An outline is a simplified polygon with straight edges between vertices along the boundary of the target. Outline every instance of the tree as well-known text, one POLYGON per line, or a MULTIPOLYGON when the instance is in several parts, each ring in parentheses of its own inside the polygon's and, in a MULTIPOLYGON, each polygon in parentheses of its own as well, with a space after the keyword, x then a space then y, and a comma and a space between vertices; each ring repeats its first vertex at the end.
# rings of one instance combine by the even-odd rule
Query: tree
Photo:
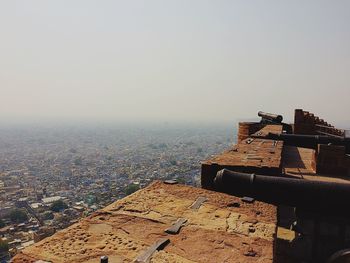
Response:
POLYGON ((4 227, 5 226, 5 222, 1 219, 0 220, 0 228, 4 227))
POLYGON ((11 211, 9 215, 10 219, 13 223, 22 223, 28 220, 28 216, 26 212, 21 209, 15 209, 11 211))
POLYGON ((0 238, 0 253, 3 252, 8 252, 9 248, 8 243, 0 238))
POLYGON ((138 189, 139 191, 139 185, 133 184, 129 184, 125 189, 125 194, 128 195, 129 195, 137 191, 138 189))
POLYGON ((54 219, 54 214, 50 211, 46 211, 42 214, 42 218, 45 220, 50 220, 54 219))
POLYGON ((50 211, 58 212, 63 210, 69 207, 68 206, 65 202, 62 201, 62 200, 58 200, 54 202, 53 202, 50 208, 52 210, 50 211))

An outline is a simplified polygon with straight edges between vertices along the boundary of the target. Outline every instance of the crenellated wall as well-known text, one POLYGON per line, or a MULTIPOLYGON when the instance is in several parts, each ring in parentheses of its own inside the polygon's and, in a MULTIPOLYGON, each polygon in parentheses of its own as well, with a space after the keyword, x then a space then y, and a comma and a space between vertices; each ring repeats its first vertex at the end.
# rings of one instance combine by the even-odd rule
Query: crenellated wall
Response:
POLYGON ((305 111, 301 109, 296 109, 295 111, 294 126, 294 133, 297 134, 321 135, 340 136, 344 136, 344 130, 335 128, 334 126, 330 124, 316 116, 312 113, 305 111))

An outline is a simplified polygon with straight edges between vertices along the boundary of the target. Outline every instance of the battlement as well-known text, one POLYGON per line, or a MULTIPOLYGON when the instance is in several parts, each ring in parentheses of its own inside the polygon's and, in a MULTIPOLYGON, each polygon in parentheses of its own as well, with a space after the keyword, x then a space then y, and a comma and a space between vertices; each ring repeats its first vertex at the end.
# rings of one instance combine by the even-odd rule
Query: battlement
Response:
POLYGON ((340 204, 342 200, 349 200, 343 196, 350 193, 350 174, 350 141, 345 135, 345 131, 334 127, 323 120, 308 112, 297 109, 295 113, 295 124, 284 124, 280 115, 258 112, 263 119, 259 122, 239 122, 238 143, 227 151, 203 162, 201 177, 202 187, 228 193, 237 196, 249 196, 277 205, 279 212, 277 216, 279 224, 276 239, 275 262, 325 262, 335 251, 350 245, 348 237, 350 234, 347 230, 350 225, 343 222, 348 219, 349 215, 344 209, 345 203, 340 204), (321 194, 320 190, 328 187, 337 193, 338 188, 343 197, 333 197, 325 192, 321 194), (309 191, 303 192, 307 186, 309 191), (295 222, 298 226, 293 230, 295 222), (326 232, 331 228, 332 232, 326 232), (342 192, 341 188, 347 189, 342 192))
POLYGON ((307 111, 305 111, 301 109, 296 109, 295 111, 294 126, 294 133, 297 134, 308 134, 312 135, 314 134, 334 136, 339 136, 343 137, 344 135, 344 130, 336 128, 335 127, 319 117, 315 116, 314 114, 307 111))

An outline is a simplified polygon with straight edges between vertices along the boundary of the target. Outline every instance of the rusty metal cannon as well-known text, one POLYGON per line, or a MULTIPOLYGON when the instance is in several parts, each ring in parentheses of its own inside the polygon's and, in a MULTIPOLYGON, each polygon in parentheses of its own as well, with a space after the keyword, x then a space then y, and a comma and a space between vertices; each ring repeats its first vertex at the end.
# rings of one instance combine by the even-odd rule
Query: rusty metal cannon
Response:
MULTIPOLYGON (((345 146, 346 153, 350 153, 350 138, 348 137, 333 136, 319 135, 311 135, 289 134, 280 134, 268 133, 267 135, 263 137, 263 138, 275 140, 279 140, 283 141, 285 145, 287 145, 307 148, 316 149, 318 144, 329 144, 341 146, 345 146)), ((254 137, 260 137, 258 136, 251 136, 254 137)))
POLYGON ((283 126, 283 130, 287 133, 292 133, 292 129, 291 125, 282 122, 283 120, 283 116, 278 114, 268 113, 261 111, 259 111, 258 114, 261 118, 260 124, 267 125, 281 125, 283 126))
POLYGON ((262 119, 262 122, 269 123, 273 123, 278 124, 282 123, 283 119, 283 116, 281 115, 276 114, 268 113, 261 111, 259 111, 258 114, 262 119))
POLYGON ((326 211, 331 212, 336 215, 350 214, 348 207, 350 198, 350 184, 344 184, 340 183, 295 179, 279 176, 268 176, 235 172, 225 169, 218 172, 214 180, 214 185, 216 190, 237 196, 249 196, 261 201, 277 205, 285 205, 295 207, 302 210, 322 213, 326 211))

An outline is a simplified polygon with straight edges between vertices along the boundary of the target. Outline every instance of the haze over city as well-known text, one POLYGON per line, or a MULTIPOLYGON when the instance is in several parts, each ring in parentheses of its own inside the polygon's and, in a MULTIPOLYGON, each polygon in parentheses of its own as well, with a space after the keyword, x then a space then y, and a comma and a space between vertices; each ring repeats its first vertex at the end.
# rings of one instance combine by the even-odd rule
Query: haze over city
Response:
POLYGON ((7 0, 0 3, 0 263, 47 262, 66 263, 150 262, 154 263, 175 262, 243 262, 288 263, 311 262, 350 262, 350 212, 346 208, 350 199, 350 116, 348 107, 350 95, 350 1, 212 0, 73 0, 7 0))
POLYGON ((321 116, 343 126, 349 119, 348 113, 350 54, 349 11, 350 5, 349 1, 305 1, 301 7, 299 1, 99 1, 3 1, 0 6, 0 30, 1 34, 0 65, 0 89, 1 93, 0 116, 1 121, 34 122, 45 120, 134 122, 143 121, 227 122, 239 118, 254 118, 258 109, 283 114, 287 121, 292 121, 293 108, 302 108, 316 112, 321 116))

